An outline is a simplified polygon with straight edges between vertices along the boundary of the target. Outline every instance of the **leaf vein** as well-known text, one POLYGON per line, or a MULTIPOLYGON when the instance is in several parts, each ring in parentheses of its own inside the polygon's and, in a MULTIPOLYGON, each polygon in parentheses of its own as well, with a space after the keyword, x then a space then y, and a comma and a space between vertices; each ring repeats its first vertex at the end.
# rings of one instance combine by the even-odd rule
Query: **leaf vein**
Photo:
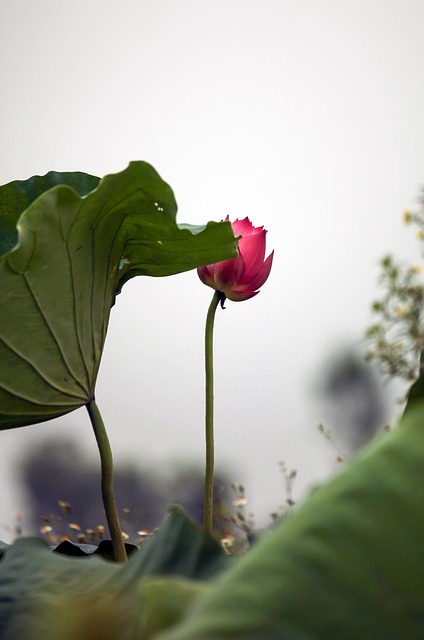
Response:
POLYGON ((48 321, 35 293, 32 288, 31 284, 26 274, 24 272, 23 277, 26 285, 36 306, 38 311, 55 343, 57 347, 65 367, 78 386, 81 388, 84 394, 84 398, 88 396, 88 390, 83 387, 83 386, 73 373, 71 368, 66 358, 59 340, 58 339, 48 321))
POLYGON ((84 400, 86 399, 86 395, 75 395, 68 392, 70 391, 58 385, 54 382, 32 361, 9 342, 4 336, 0 336, 0 340, 7 349, 27 364, 30 368, 34 370, 37 375, 53 389, 67 396, 84 400))

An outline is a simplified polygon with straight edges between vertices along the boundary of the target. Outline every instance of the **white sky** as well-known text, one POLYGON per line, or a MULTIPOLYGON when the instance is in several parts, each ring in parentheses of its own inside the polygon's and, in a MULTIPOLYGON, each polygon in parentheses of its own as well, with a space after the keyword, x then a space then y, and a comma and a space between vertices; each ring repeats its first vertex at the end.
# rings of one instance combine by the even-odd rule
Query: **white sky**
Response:
MULTIPOLYGON (((261 521, 284 500, 277 462, 282 459, 298 470, 297 492, 330 472, 334 453, 317 435, 316 426, 323 417, 310 392, 321 363, 338 344, 359 342, 370 317, 368 308, 377 291, 378 259, 388 250, 415 260, 418 254, 412 233, 401 226, 401 211, 415 202, 424 181, 424 3, 420 0, 171 0, 139 1, 79 0, 0 0, 0 184, 53 170, 81 170, 101 176, 124 169, 130 160, 148 160, 173 188, 179 205, 179 222, 204 223, 210 219, 246 217, 268 229, 268 250, 275 249, 274 269, 259 296, 245 303, 229 303, 216 322, 216 453, 218 466, 226 464, 231 479, 244 481, 251 508, 261 521)), ((203 325, 211 293, 193 272, 165 279, 138 278, 126 285, 114 308, 97 387, 97 397, 117 460, 136 460, 140 467, 168 466, 174 460, 203 459, 203 325)), ((94 439, 84 409, 56 422, 0 433, 0 523, 6 521, 13 509, 24 508, 12 480, 17 458, 42 437, 73 434, 97 461, 94 439)))

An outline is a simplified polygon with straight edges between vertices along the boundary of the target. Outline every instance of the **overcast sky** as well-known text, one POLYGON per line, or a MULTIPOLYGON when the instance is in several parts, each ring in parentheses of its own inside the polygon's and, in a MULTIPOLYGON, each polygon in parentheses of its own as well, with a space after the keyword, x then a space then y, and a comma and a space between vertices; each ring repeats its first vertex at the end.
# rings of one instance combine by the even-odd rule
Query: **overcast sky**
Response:
MULTIPOLYGON (((315 430, 323 415, 311 392, 324 360, 340 345, 359 343, 370 319, 369 306, 377 292, 378 260, 387 250, 416 262, 418 254, 413 234, 401 224, 402 209, 415 203, 424 180, 424 3, 420 0, 165 0, 73 0, 0 0, 0 184, 53 170, 82 170, 99 176, 123 170, 130 160, 148 160, 172 187, 179 205, 178 221, 199 224, 214 219, 246 217, 268 229, 268 247, 275 250, 274 268, 258 297, 243 303, 230 303, 216 318, 216 451, 218 467, 224 467, 232 480, 244 480, 251 508, 261 521, 284 500, 278 460, 298 470, 296 494, 333 470, 334 453, 315 430)), ((196 459, 203 465, 203 326, 212 291, 200 283, 195 272, 164 279, 137 278, 127 284, 113 309, 97 387, 97 399, 107 425, 116 461, 132 460, 145 469, 196 459)), ((8 520, 13 509, 25 509, 12 478, 18 458, 41 438, 61 435, 82 441, 87 454, 97 461, 97 450, 85 410, 80 410, 55 422, 0 433, 0 523, 8 520)), ((0 527, 0 539, 8 536, 0 527)))

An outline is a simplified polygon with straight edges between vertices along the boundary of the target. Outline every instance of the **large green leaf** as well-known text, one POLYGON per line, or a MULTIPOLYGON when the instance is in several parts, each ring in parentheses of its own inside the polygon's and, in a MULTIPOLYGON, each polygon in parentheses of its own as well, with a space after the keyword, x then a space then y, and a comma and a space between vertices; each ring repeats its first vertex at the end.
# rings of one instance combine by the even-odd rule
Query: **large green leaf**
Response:
POLYGON ((24 183, 12 183, 0 189, 1 214, 0 241, 12 249, 0 257, 0 429, 22 426, 54 418, 84 405, 92 398, 107 328, 111 305, 125 282, 136 275, 167 276, 236 255, 236 243, 229 223, 210 223, 204 228, 175 223, 177 206, 172 191, 151 166, 143 162, 134 162, 122 173, 105 177, 93 191, 97 178, 83 174, 64 174, 67 184, 48 189, 62 174, 50 174, 50 178, 34 178, 24 183), (10 229, 11 222, 17 219, 21 207, 29 204, 18 220, 19 244, 10 229), (82 196, 68 184, 79 186, 82 196))
POLYGON ((384 435, 327 485, 317 490, 291 519, 281 524, 226 573, 217 579, 209 591, 197 599, 192 613, 177 629, 155 636, 155 640, 403 640, 423 639, 424 632, 424 406, 422 402, 407 414, 396 431, 384 435))
POLYGON ((184 610, 203 588, 204 582, 193 583, 190 579, 202 580, 224 570, 230 561, 218 543, 187 519, 179 509, 173 508, 169 516, 155 536, 143 544, 139 552, 134 553, 125 565, 105 561, 98 556, 80 557, 69 557, 51 552, 44 541, 36 538, 22 538, 9 547, 0 562, 0 639, 5 640, 72 640, 83 638, 132 638, 139 640, 149 637, 153 631, 172 624, 183 614, 184 610), (114 630, 114 635, 104 628, 105 620, 114 630))

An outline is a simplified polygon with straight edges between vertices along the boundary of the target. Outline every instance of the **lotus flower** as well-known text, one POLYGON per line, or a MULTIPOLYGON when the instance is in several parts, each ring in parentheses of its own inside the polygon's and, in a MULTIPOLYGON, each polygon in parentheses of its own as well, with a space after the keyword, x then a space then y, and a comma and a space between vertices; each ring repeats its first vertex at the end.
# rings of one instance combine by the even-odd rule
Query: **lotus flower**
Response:
MULTIPOLYGON (((222 294, 221 307, 227 297, 230 301, 243 301, 254 297, 268 278, 271 269, 274 251, 265 260, 266 241, 266 230, 262 227, 254 227, 247 217, 243 220, 236 220, 231 223, 235 237, 240 236, 238 246, 239 255, 235 258, 222 261, 209 265, 197 268, 199 277, 203 283, 209 286, 222 294)), ((225 221, 229 220, 228 215, 225 221)))

